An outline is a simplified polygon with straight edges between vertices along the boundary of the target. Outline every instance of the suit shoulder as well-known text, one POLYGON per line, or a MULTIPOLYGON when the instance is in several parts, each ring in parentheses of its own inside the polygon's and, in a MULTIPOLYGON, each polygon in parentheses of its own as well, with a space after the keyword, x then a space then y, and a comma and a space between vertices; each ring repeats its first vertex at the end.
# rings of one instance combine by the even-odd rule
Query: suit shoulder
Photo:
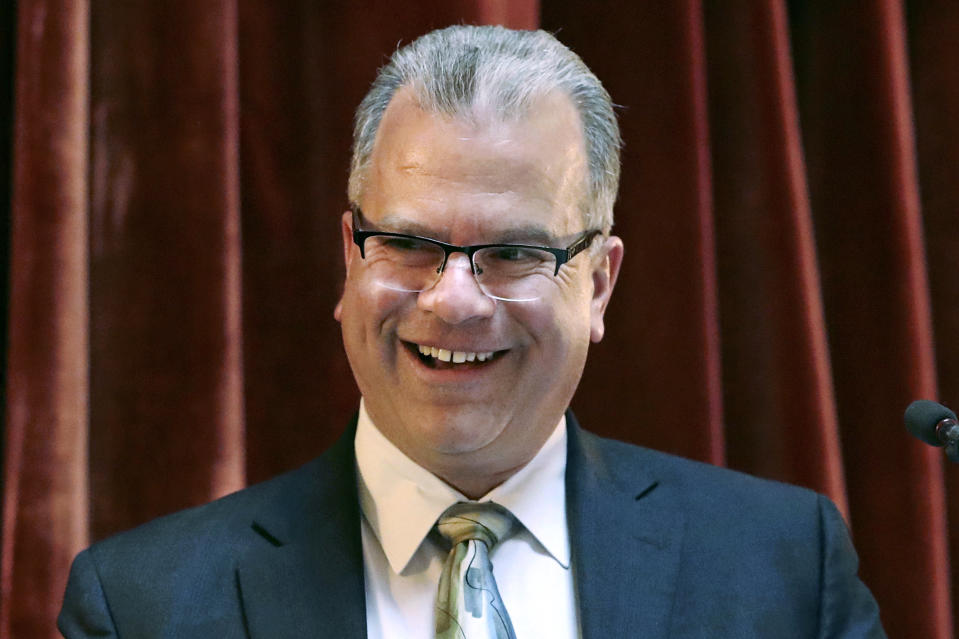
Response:
MULTIPOLYGON (((240 568, 252 558, 261 557, 273 548, 307 538, 357 501, 351 438, 347 432, 335 446, 305 466, 231 494, 204 505, 173 513, 96 543, 76 558, 65 597, 63 623, 70 624, 88 614, 88 602, 99 601, 101 609, 109 611, 122 636, 238 636, 235 623, 242 617, 237 596, 240 568)), ((349 536, 353 531, 337 521, 338 530, 349 536)))
POLYGON ((296 498, 296 493, 311 481, 311 476, 316 474, 319 460, 314 460, 306 465, 260 483, 247 487, 204 504, 168 514, 94 543, 88 551, 100 568, 108 570, 110 566, 142 565, 151 561, 164 562, 202 557, 208 566, 219 552, 235 553, 238 545, 249 539, 248 532, 257 515, 271 505, 296 498))
POLYGON ((752 636, 761 627, 765 635, 779 637, 846 636, 883 636, 874 599, 856 575, 857 559, 838 511, 826 498, 810 490, 583 433, 579 442, 583 454, 571 458, 585 462, 576 475, 593 489, 590 498, 601 506, 579 500, 576 512, 583 534, 602 539, 591 544, 604 550, 610 546, 604 522, 611 517, 638 542, 632 546, 637 570, 646 570, 649 557, 669 558, 675 570, 676 595, 671 606, 684 614, 674 617, 673 634, 688 636, 752 636))
POLYGON ((818 512, 821 496, 810 489, 770 479, 757 477, 746 473, 698 461, 583 432, 584 446, 593 446, 607 462, 614 473, 631 481, 630 476, 640 474, 652 477, 677 498, 699 509, 710 510, 717 508, 747 516, 760 515, 766 519, 775 514, 787 515, 805 512, 811 515, 818 512))

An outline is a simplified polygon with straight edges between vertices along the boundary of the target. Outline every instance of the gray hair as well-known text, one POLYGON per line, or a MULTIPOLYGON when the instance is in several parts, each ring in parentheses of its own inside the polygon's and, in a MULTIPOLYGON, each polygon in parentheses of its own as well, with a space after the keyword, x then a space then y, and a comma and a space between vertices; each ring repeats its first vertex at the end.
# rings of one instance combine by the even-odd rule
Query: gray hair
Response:
POLYGON ((516 31, 497 26, 472 26, 458 25, 431 32, 397 50, 378 74, 369 91, 357 109, 348 195, 352 204, 358 205, 380 123, 390 101, 401 87, 411 87, 420 106, 429 112, 466 117, 478 110, 493 112, 503 119, 522 117, 537 99, 557 90, 568 96, 579 113, 583 127, 589 176, 583 207, 587 228, 610 229, 620 174, 620 132, 608 93, 581 59, 552 35, 543 31, 516 31))

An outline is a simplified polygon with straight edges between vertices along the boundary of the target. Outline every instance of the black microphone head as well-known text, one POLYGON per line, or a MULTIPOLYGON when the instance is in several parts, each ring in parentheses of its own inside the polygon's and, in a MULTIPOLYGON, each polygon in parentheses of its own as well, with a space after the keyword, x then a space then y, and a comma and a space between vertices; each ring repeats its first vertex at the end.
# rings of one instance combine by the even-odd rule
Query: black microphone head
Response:
POLYGON ((904 414, 905 425, 912 435, 933 446, 943 446, 937 435, 937 424, 944 419, 950 418, 956 420, 956 414, 945 406, 929 400, 916 400, 909 405, 904 414))

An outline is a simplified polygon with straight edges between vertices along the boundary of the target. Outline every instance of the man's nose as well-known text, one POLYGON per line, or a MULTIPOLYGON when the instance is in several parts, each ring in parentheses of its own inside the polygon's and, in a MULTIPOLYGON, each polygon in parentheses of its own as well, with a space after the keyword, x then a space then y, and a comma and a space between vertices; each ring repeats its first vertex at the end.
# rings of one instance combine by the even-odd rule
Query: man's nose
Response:
POLYGON ((434 313, 449 324, 458 324, 474 319, 491 317, 494 312, 496 304, 494 300, 487 296, 480 287, 471 270, 469 258, 465 254, 458 253, 450 255, 438 281, 430 288, 418 294, 418 308, 434 313))

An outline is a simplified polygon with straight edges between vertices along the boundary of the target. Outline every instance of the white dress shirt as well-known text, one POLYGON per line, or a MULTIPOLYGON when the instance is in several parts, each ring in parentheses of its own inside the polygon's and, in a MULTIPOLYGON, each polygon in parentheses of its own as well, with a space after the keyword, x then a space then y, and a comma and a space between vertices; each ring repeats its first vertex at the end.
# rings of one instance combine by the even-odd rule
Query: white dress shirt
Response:
MULTIPOLYGON (((369 639, 427 639, 433 637, 435 600, 440 574, 447 553, 435 535, 429 534, 439 516, 452 504, 469 499, 410 459, 381 434, 370 419, 361 400, 355 443, 360 502, 363 514, 362 537, 365 572, 367 626, 369 639)), ((572 639, 580 637, 571 565, 565 498, 566 424, 563 417, 548 440, 530 463, 478 501, 493 501, 509 509, 524 526, 513 536, 496 545, 491 554, 495 578, 518 639, 572 639)))

